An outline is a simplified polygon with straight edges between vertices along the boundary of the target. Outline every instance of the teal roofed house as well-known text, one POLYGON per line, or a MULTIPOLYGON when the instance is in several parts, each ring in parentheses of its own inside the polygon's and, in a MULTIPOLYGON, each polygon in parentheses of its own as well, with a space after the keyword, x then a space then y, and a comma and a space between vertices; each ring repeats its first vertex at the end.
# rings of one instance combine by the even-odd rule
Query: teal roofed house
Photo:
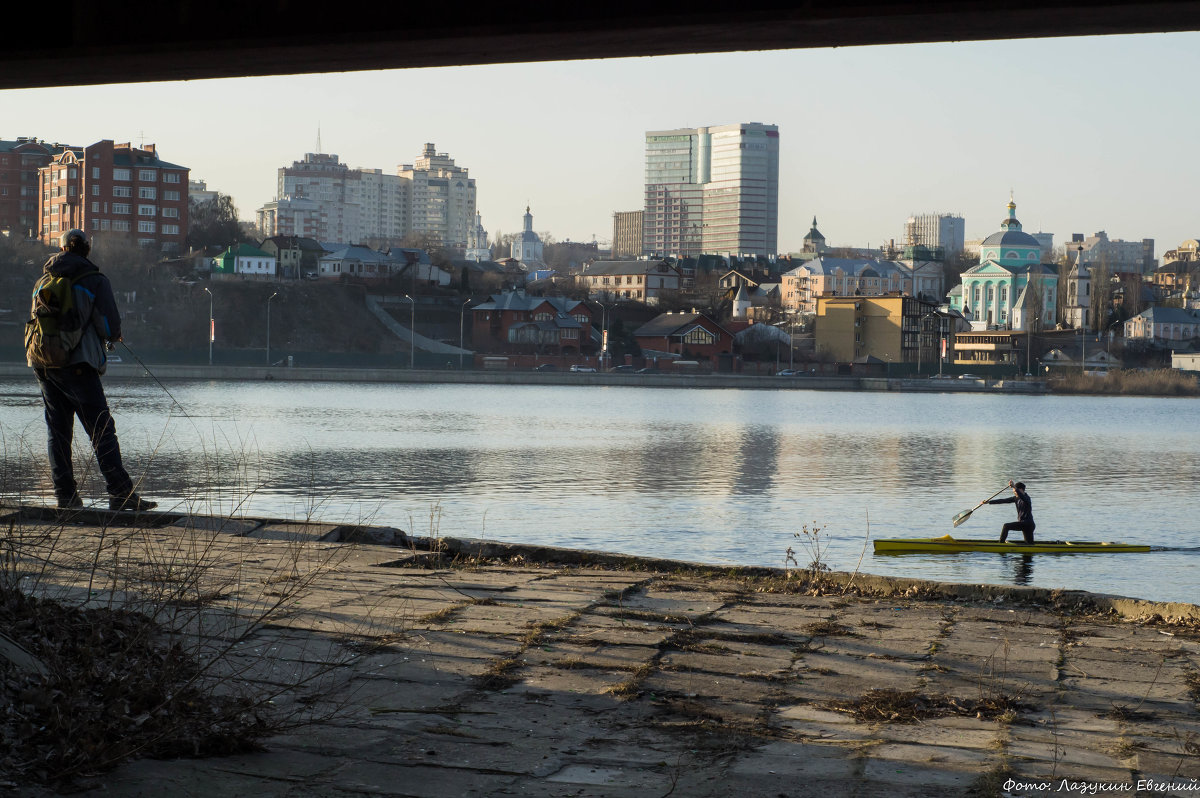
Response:
POLYGON ((213 259, 213 274, 236 275, 276 276, 276 270, 277 260, 274 256, 252 245, 243 243, 228 248, 213 259))
POLYGON ((1015 217, 1015 204, 1010 197, 1007 217, 1001 224, 1001 230, 987 237, 981 244, 980 263, 962 273, 961 292, 950 292, 950 305, 971 321, 972 329, 977 331, 1001 329, 1018 330, 1042 329, 1056 325, 1057 271, 1041 263, 1042 249, 1038 240, 1022 230, 1020 222, 1015 217))

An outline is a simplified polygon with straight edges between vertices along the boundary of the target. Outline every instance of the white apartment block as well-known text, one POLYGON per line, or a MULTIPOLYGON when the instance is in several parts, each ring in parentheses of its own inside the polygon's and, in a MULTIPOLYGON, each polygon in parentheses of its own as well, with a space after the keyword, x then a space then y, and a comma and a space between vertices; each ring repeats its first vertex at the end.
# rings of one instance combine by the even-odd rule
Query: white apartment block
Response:
POLYGON ((411 165, 407 164, 398 167, 398 175, 410 183, 409 233, 432 235, 447 246, 465 248, 473 235, 476 219, 476 188, 474 178, 469 178, 467 169, 456 166, 454 161, 444 153, 437 153, 433 143, 425 143, 422 156, 411 165))
POLYGON ((219 193, 215 190, 209 190, 204 180, 189 179, 188 183, 189 191, 188 190, 189 201, 194 204, 198 204, 216 199, 219 193))
POLYGON ((929 248, 941 247, 945 257, 949 258, 963 252, 965 244, 965 221, 961 215, 940 213, 913 214, 905 222, 902 240, 906 246, 923 246, 929 248))
POLYGON ((657 256, 693 257, 702 253, 732 255, 773 255, 777 253, 779 148, 778 126, 758 123, 742 123, 729 125, 646 132, 645 203, 643 215, 643 252, 657 256))
POLYGON ((302 236, 324 241, 360 243, 379 238, 398 243, 411 234, 427 234, 444 246, 466 247, 475 231, 475 182, 444 153, 436 153, 433 144, 426 144, 423 156, 414 163, 399 166, 394 176, 379 169, 351 168, 332 154, 307 153, 303 160, 278 170, 276 199, 257 209, 257 225, 262 236, 289 235, 302 236))
POLYGON ((1110 275, 1119 272, 1146 274, 1154 270, 1157 264, 1154 255, 1154 239, 1143 239, 1139 241, 1127 241, 1120 239, 1110 239, 1105 231, 1100 231, 1091 236, 1076 233, 1072 235, 1071 240, 1064 243, 1065 254, 1074 261, 1081 262, 1094 271, 1097 267, 1106 271, 1110 275))

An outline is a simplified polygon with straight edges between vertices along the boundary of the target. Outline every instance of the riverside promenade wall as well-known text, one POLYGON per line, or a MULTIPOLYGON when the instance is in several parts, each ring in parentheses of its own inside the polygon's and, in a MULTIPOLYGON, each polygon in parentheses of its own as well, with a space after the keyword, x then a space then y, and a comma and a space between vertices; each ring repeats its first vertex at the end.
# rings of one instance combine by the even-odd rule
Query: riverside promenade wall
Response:
POLYGON ((9 506, 0 515, 45 596, 56 593, 97 608, 130 598, 137 578, 196 579, 183 596, 204 596, 187 627, 222 646, 239 614, 272 605, 281 609, 230 649, 228 690, 241 684, 281 709, 305 707, 317 713, 309 726, 269 736, 260 751, 198 759, 139 759, 93 777, 88 796, 195 795, 650 796, 1049 796, 1111 792, 1194 795, 1200 776, 1200 609, 1072 592, 940 583, 836 574, 815 580, 773 569, 714 568, 673 561, 472 540, 412 538, 393 528, 334 525, 283 519, 215 518, 179 510, 147 516, 9 506))
MULTIPOLYGON (((645 374, 416 369, 304 368, 154 364, 146 367, 128 361, 109 364, 105 380, 130 380, 151 379, 151 374, 161 380, 235 380, 317 382, 429 383, 511 385, 607 385, 682 388, 727 388, 761 390, 822 390, 1045 394, 1047 390, 1045 382, 970 380, 950 380, 839 376, 780 377, 732 374, 645 374)), ((0 378, 32 377, 30 369, 22 364, 0 363, 0 378)))

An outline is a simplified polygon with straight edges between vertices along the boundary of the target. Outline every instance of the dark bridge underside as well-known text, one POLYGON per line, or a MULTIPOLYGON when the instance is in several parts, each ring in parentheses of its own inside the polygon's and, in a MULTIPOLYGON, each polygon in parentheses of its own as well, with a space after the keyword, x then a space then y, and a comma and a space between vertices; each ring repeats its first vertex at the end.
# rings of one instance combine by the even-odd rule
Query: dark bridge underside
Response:
POLYGON ((497 63, 878 44, 1200 30, 1200 0, 1161 0, 1157 2, 1104 2, 1100 0, 967 0, 915 2, 856 0, 810 0, 783 4, 750 0, 715 2, 558 2, 489 3, 477 10, 465 2, 441 5, 353 0, 320 4, 290 0, 192 0, 136 3, 99 0, 67 0, 63 2, 10 4, 3 13, 7 35, 0 51, 0 88, 14 88, 497 63))

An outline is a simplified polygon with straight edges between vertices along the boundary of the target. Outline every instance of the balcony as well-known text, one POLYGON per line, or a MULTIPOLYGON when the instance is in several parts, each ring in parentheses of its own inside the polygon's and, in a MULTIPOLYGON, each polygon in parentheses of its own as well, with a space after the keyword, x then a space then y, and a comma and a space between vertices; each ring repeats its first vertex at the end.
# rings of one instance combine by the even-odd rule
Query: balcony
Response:
POLYGON ((996 342, 972 342, 964 341, 961 335, 955 340, 955 349, 959 351, 1007 352, 1012 350, 1011 342, 1000 343, 996 342))

